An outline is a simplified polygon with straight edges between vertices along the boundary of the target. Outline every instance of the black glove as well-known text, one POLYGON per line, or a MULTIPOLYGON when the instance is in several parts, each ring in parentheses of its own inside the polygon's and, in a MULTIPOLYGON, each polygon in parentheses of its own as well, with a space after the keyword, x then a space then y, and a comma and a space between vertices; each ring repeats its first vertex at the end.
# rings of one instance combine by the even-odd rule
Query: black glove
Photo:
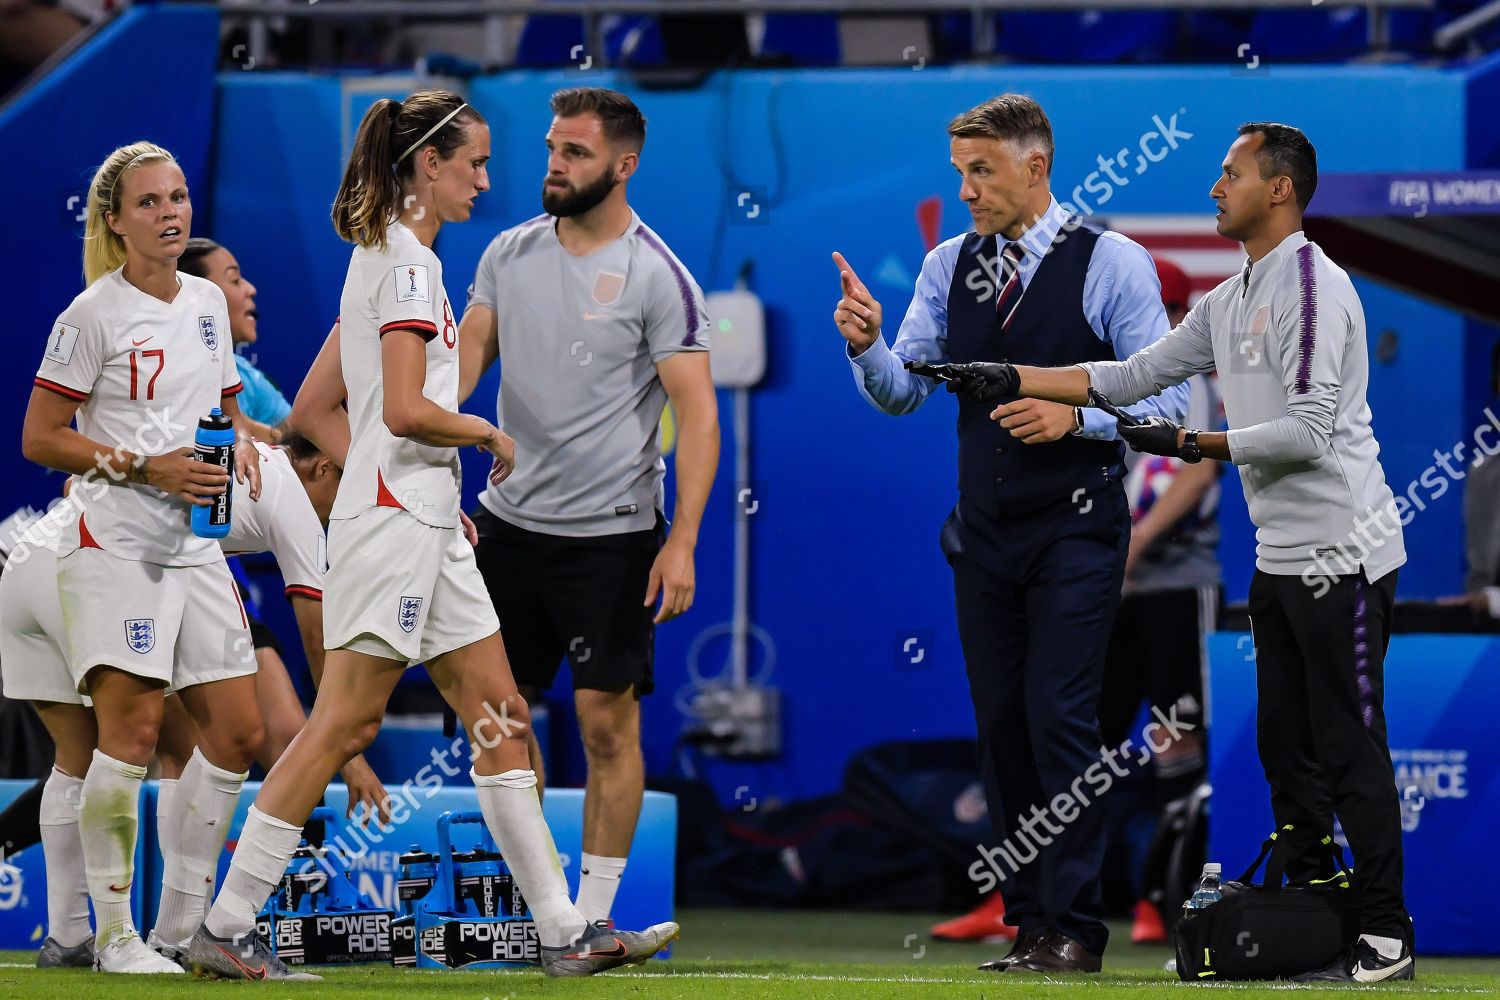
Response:
POLYGON ((977 403, 990 403, 1002 398, 1016 396, 1019 391, 1019 375, 1013 365, 1001 363, 972 362, 948 365, 956 380, 948 382, 949 391, 961 394, 964 398, 977 403))
POLYGON ((1139 423, 1130 426, 1122 421, 1118 424, 1118 434, 1134 451, 1171 457, 1179 457, 1178 435, 1182 429, 1180 425, 1160 416, 1152 416, 1139 423))

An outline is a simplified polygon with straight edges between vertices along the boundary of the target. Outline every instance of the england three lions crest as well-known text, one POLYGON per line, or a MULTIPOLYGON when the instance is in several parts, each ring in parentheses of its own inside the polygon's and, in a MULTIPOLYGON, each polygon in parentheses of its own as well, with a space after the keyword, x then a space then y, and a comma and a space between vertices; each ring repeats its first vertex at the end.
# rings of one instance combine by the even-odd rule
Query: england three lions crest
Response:
POLYGON ((211 351, 217 350, 217 334, 215 317, 211 315, 207 315, 198 317, 200 336, 205 346, 211 351))
POLYGON ((154 647, 155 643, 154 626, 154 619, 141 619, 125 620, 124 624, 128 646, 135 652, 139 654, 149 653, 154 647))
POLYGON ((407 633, 413 632, 419 621, 423 598, 417 597, 401 596, 398 613, 398 623, 401 629, 407 633))
POLYGON ((597 273, 592 292, 592 297, 595 303, 602 306, 609 306, 615 304, 619 299, 624 289, 626 280, 625 276, 611 272, 602 270, 597 273))

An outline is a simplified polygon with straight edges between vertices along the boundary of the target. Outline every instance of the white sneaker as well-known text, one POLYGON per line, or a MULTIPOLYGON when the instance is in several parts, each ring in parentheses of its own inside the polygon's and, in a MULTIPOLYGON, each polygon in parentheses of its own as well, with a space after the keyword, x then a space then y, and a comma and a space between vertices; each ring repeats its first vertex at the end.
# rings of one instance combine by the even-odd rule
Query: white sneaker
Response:
POLYGON ((134 931, 115 939, 95 954, 94 967, 96 972, 127 974, 184 974, 185 970, 181 966, 151 949, 134 931))
POLYGON ((158 935, 154 928, 149 933, 146 939, 147 946, 160 955, 177 964, 182 965, 186 947, 186 943, 174 945, 165 942, 158 935))

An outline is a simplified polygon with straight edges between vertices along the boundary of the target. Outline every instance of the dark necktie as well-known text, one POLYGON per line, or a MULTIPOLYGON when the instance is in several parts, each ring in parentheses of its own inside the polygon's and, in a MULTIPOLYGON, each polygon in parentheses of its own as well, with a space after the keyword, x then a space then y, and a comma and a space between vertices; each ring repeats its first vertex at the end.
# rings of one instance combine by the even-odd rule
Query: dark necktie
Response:
POLYGON ((999 319, 1002 332, 1006 331, 1013 318, 1024 291, 1021 280, 1020 267, 1024 252, 1018 243, 1012 242, 1006 245, 1000 256, 1000 275, 1001 287, 996 300, 996 314, 999 319))

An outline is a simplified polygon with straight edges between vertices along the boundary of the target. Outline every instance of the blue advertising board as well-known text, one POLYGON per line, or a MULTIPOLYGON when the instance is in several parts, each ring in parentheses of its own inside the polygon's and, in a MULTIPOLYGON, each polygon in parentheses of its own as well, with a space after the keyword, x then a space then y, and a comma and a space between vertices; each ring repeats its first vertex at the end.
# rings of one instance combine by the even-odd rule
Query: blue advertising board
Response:
MULTIPOLYGON (((1385 709, 1397 787, 1401 791, 1406 901, 1414 922, 1418 952, 1433 954, 1497 954, 1489 893, 1464 889, 1485 884, 1500 818, 1500 743, 1494 735, 1493 709, 1500 700, 1500 640, 1492 636, 1440 635, 1395 635, 1385 663, 1385 709)), ((1210 828, 1210 857, 1234 874, 1254 858, 1262 840, 1272 829, 1269 794, 1256 749, 1255 651, 1250 634, 1220 633, 1210 637, 1211 682, 1210 777, 1214 790, 1210 828)))

